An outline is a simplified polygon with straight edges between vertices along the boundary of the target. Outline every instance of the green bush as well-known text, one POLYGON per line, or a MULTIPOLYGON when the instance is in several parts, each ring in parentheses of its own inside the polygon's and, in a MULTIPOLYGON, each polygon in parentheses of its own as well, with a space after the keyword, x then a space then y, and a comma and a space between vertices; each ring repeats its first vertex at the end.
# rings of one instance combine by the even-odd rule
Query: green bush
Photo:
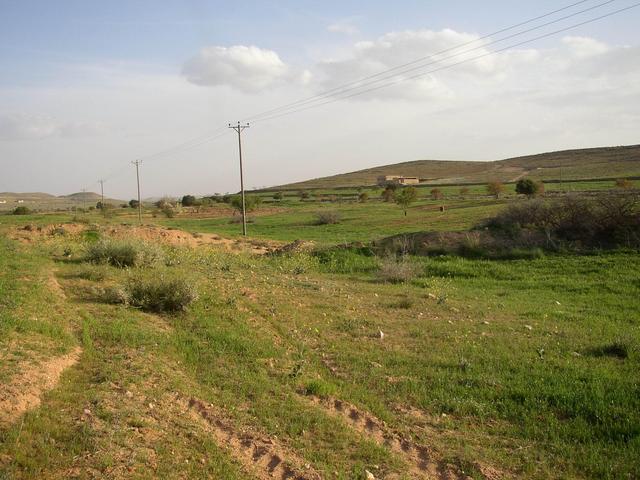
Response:
POLYGON ((195 288, 192 283, 182 278, 167 278, 162 276, 145 279, 131 279, 124 289, 127 304, 141 309, 147 311, 160 313, 165 312, 178 312, 186 310, 191 303, 197 299, 197 293, 195 288))
POLYGON ((31 211, 28 207, 24 206, 19 206, 15 208, 12 213, 14 215, 28 215, 32 213, 31 211))
POLYGON ((86 248, 85 260, 92 263, 103 264, 107 264, 123 268, 128 267, 138 267, 153 266, 163 260, 163 253, 161 249, 154 245, 141 242, 105 239, 97 241, 86 248))

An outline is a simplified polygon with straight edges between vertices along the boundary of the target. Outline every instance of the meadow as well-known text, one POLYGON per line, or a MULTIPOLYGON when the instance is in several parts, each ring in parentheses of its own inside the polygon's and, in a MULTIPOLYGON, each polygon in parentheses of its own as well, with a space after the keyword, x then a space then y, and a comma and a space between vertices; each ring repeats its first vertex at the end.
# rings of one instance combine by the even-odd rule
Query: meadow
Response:
MULTIPOLYGON (((637 478, 640 474, 640 333, 638 329, 640 306, 640 256, 633 250, 592 251, 588 254, 548 252, 529 259, 493 260, 446 255, 431 257, 405 256, 400 262, 411 274, 399 283, 381 274, 386 264, 400 261, 374 254, 366 245, 370 240, 402 232, 467 230, 518 199, 509 194, 500 199, 488 198, 479 187, 462 198, 455 192, 445 192, 445 212, 439 212, 442 201, 423 198, 410 207, 406 216, 397 205, 378 201, 321 201, 326 192, 304 201, 291 194, 276 202, 268 192, 249 226, 250 235, 278 245, 298 239, 315 241, 317 249, 259 256, 241 248, 222 249, 213 245, 187 246, 158 241, 159 261, 127 267, 87 262, 87 248, 110 240, 114 227, 124 231, 137 220, 130 208, 106 218, 97 213, 0 217, 0 379, 10 386, 22 369, 81 351, 75 364, 63 372, 58 385, 42 395, 40 404, 12 422, 0 422, 0 478, 59 478, 101 476, 112 478, 331 478, 344 479, 391 478, 637 478), (185 311, 159 313, 127 302, 113 301, 111 292, 157 280, 182 280, 199 295, 185 311), (316 225, 317 211, 336 211, 339 223, 316 225), (52 223, 63 227, 46 234, 36 229, 52 223)), ((207 232, 237 238, 240 228, 226 205, 214 205, 212 215, 185 211, 170 219, 147 207, 143 222, 191 232, 195 240, 207 232)), ((583 189, 598 190, 599 182, 585 182, 583 189)))

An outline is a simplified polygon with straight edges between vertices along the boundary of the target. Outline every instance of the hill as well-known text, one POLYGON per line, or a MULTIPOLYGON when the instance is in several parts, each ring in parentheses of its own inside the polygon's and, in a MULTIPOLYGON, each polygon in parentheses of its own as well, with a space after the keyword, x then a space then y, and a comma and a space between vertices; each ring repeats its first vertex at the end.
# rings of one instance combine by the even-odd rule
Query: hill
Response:
MULTIPOLYGON (((37 192, 26 193, 2 192, 0 195, 0 211, 10 211, 19 205, 23 205, 33 210, 45 211, 60 210, 64 210, 76 207, 93 206, 102 198, 99 194, 92 192, 79 192, 67 195, 57 196, 45 193, 37 192)), ((109 198, 105 198, 105 203, 117 205, 125 202, 121 200, 109 198)))
POLYGON ((270 189, 338 188, 371 185, 376 184, 379 175, 397 175, 419 177, 422 184, 465 184, 484 183, 494 180, 505 182, 513 182, 526 176, 539 180, 549 181, 628 177, 640 176, 640 144, 630 146, 608 147, 559 151, 492 161, 419 160, 375 167, 348 173, 330 176, 274 187, 270 189))

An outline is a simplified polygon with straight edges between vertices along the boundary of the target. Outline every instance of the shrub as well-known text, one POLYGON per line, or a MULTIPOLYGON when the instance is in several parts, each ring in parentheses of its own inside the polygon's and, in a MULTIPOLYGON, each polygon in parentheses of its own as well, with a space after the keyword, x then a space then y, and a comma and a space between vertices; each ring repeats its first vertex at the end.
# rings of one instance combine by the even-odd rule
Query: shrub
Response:
POLYGON ((416 276, 417 272, 416 266, 408 261, 406 257, 402 257, 398 258, 393 256, 389 256, 381 260, 379 264, 379 269, 377 275, 379 279, 384 282, 395 283, 403 283, 411 280, 416 276))
POLYGON ((369 194, 366 192, 362 192, 358 194, 358 199, 360 203, 364 203, 368 201, 369 197, 369 194))
POLYGON ((186 310, 189 305, 197 299, 197 294, 196 290, 192 284, 183 278, 168 278, 162 276, 145 279, 131 279, 127 284, 124 289, 127 304, 141 309, 147 311, 160 313, 165 312, 178 312, 186 310))
POLYGON ((182 198, 181 202, 182 206, 189 207, 187 206, 192 206, 196 205, 197 201, 196 202, 196 197, 192 195, 184 195, 182 198))
POLYGON ((310 198, 310 196, 309 192, 302 190, 298 192, 298 194, 301 200, 305 200, 310 198))
POLYGON ((138 200, 133 199, 129 201, 128 204, 130 208, 138 208, 139 204, 138 200))
POLYGON ((127 267, 135 267, 152 266, 160 262, 163 257, 163 253, 161 249, 154 245, 141 242, 129 241, 107 240, 100 240, 88 246, 86 250, 86 261, 99 264, 108 264, 122 268, 127 267))
POLYGON ((544 192, 544 185, 540 182, 531 179, 525 178, 517 181, 515 189, 516 193, 524 195, 531 197, 538 195, 544 192))
POLYGON ((624 178, 620 178, 615 180, 615 187, 619 189, 628 190, 633 188, 633 183, 629 180, 624 178))
POLYGON ((491 195, 497 198, 503 193, 505 189, 503 184, 502 183, 502 182, 496 180, 491 182, 487 184, 487 192, 491 195))
POLYGON ((283 199, 284 198, 284 194, 281 192, 276 192, 273 196, 272 198, 279 201, 283 199))
POLYGON ((332 211, 324 211, 316 213, 316 218, 315 225, 325 225, 336 224, 340 222, 340 217, 338 212, 332 211))
POLYGON ((394 189, 387 187, 382 191, 381 196, 385 202, 390 203, 394 198, 395 193, 395 189, 394 189))
MULTIPOLYGON (((262 202, 262 198, 258 196, 252 195, 245 195, 245 208, 246 212, 251 212, 255 210, 260 206, 262 202)), ((234 195, 231 199, 230 203, 233 208, 237 211, 241 213, 242 211, 242 195, 234 195)))
POLYGON ((165 204, 161 209, 162 213, 168 218, 174 218, 175 216, 175 211, 169 204, 165 204))
POLYGON ((640 196, 632 193, 624 194, 602 194, 595 198, 587 198, 575 196, 568 196, 561 199, 547 200, 535 199, 511 205, 483 225, 488 228, 516 237, 524 230, 532 230, 544 233, 549 244, 556 248, 558 241, 568 242, 574 246, 605 247, 614 247, 618 246, 633 247, 640 247, 640 196))
POLYGON ((430 195, 433 200, 440 200, 444 198, 444 194, 443 193, 440 189, 436 188, 435 188, 430 191, 430 195))
POLYGON ((24 206, 19 206, 15 208, 12 213, 14 215, 28 215, 32 213, 31 211, 28 207, 24 206))

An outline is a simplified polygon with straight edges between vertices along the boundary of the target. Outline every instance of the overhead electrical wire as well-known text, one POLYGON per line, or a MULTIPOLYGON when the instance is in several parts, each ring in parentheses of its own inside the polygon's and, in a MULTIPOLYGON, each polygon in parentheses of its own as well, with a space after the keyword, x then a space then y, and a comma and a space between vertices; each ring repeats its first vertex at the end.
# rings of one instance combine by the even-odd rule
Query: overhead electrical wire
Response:
POLYGON ((447 65, 431 70, 407 77, 402 77, 390 82, 353 93, 349 95, 338 97, 334 97, 326 101, 320 103, 316 103, 298 109, 287 111, 267 117, 256 120, 253 123, 261 122, 271 120, 318 107, 339 101, 351 98, 394 85, 419 78, 463 64, 493 55, 539 40, 571 30, 579 27, 629 10, 640 6, 640 2, 628 6, 597 17, 550 32, 535 37, 503 48, 447 65))
MULTIPOLYGON (((434 58, 444 53, 450 52, 485 39, 495 34, 488 35, 466 43, 440 51, 413 61, 403 64, 364 78, 299 101, 280 107, 269 110, 272 114, 279 113, 283 110, 290 110, 309 103, 313 103, 365 87, 411 72, 469 53, 473 52, 504 41, 529 33, 610 4, 618 0, 608 0, 601 3, 519 32, 480 45, 442 58, 434 58), (428 63, 421 64, 424 60, 432 60, 428 63), (371 78, 374 81, 366 81, 371 78)), ((271 116, 263 113, 249 117, 248 121, 255 121, 264 116, 271 116)), ((503 32, 510 29, 502 29, 503 32)))

